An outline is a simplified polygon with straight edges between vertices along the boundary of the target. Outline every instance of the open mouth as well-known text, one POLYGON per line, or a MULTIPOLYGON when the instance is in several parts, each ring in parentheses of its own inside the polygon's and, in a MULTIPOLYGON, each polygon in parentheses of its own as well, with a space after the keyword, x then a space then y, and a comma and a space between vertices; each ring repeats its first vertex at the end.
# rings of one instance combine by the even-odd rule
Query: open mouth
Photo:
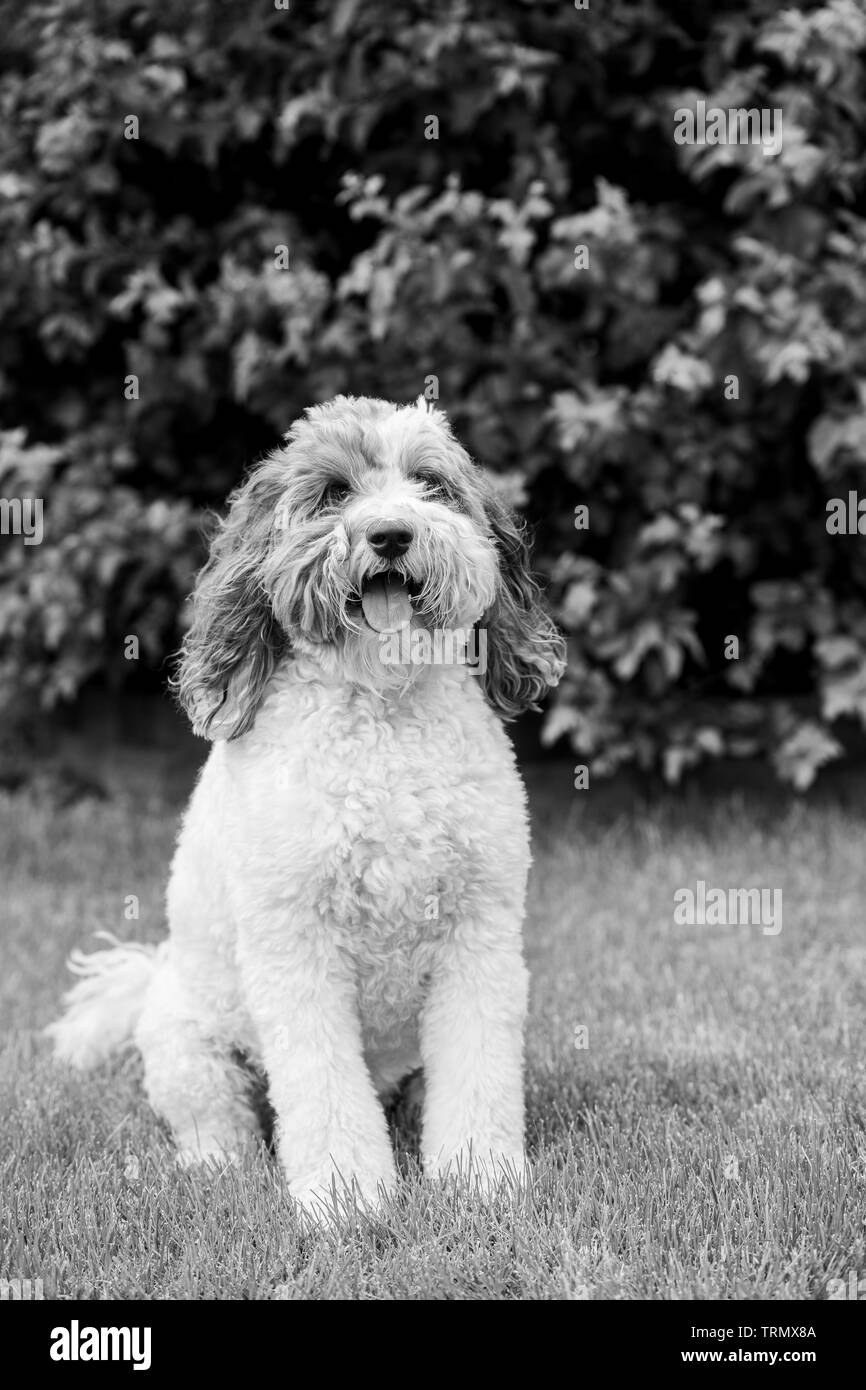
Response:
POLYGON ((367 623, 373 630, 382 633, 398 630, 411 621, 413 613, 412 602, 419 592, 419 586, 394 569, 371 575, 363 581, 361 592, 361 607, 367 623))

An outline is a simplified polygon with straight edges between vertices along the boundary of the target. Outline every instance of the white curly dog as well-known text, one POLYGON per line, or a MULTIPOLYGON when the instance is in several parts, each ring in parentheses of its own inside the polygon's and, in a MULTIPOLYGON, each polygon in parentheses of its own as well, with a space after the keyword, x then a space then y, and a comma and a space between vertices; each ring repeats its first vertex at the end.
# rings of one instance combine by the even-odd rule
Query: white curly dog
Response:
POLYGON ((167 892, 169 939, 158 947, 127 945, 72 959, 80 978, 51 1032, 59 1058, 88 1067, 131 1039, 142 1053, 148 1099, 170 1126, 183 1162, 234 1157, 258 1127, 239 1053, 254 1059, 266 1076, 280 1156, 292 1195, 308 1210, 333 1199, 335 1179, 372 1203, 397 1181, 383 1103, 409 1072, 424 1067, 423 1162, 429 1175, 480 1175, 486 1184, 524 1165, 523 1036, 528 979, 520 940, 530 848, 524 790, 502 722, 531 705, 561 676, 563 641, 541 607, 517 522, 454 437, 441 410, 340 396, 309 411, 233 495, 196 587, 176 688, 196 732, 214 741, 183 820, 167 892))

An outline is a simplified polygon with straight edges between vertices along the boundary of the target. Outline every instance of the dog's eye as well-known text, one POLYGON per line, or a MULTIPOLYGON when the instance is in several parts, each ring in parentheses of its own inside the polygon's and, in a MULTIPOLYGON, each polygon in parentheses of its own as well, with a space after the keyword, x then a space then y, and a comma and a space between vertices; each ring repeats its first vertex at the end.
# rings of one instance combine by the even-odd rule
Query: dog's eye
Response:
POLYGON ((461 512, 466 511, 464 499, 458 488, 443 479, 439 474, 416 474, 413 480, 423 485, 425 499, 442 503, 454 510, 461 512))
POLYGON ((336 506, 345 500, 351 490, 347 482, 332 481, 324 490, 320 497, 319 505, 322 509, 336 506))
POLYGON ((435 475, 418 474, 414 479, 423 485, 425 492, 425 496, 441 501, 450 501, 450 494, 445 484, 435 475))

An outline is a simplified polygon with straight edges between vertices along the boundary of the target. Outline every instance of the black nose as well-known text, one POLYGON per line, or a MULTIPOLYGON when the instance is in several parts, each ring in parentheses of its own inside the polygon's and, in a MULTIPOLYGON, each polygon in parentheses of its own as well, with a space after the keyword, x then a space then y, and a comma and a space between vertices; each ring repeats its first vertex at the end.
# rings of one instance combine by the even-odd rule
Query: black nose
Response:
POLYGON ((372 524, 367 532, 367 540, 372 549, 382 558, 393 560, 404 554, 408 549, 413 539, 413 531, 407 524, 395 521, 385 521, 372 524))

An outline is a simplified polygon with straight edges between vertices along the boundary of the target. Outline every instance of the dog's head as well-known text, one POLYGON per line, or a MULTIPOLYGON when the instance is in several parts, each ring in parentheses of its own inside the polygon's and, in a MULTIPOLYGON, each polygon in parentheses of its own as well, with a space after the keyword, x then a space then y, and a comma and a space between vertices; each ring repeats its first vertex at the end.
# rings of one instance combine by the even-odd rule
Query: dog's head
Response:
POLYGON ((292 653, 320 655, 349 679, 387 690, 411 680, 414 670, 382 660, 382 640, 399 629, 447 632, 479 627, 486 632, 485 689, 491 703, 505 719, 534 704, 561 675, 565 644, 540 606, 538 589, 529 572, 527 547, 515 519, 456 440, 443 413, 425 405, 399 407, 383 401, 342 397, 309 410, 288 432, 285 446, 261 462, 232 497, 194 591, 192 623, 183 648, 176 688, 197 733, 210 738, 235 737, 249 729, 275 664, 292 653))

